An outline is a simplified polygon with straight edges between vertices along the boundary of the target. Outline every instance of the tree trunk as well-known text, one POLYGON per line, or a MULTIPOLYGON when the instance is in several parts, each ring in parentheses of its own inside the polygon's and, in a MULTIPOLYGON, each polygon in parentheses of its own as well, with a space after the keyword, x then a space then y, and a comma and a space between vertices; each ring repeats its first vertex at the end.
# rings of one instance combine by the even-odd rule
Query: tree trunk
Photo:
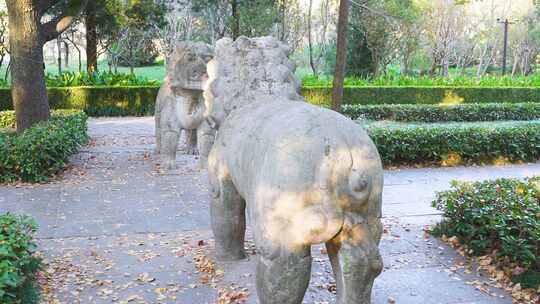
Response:
POLYGON ((12 98, 17 120, 17 132, 22 132, 38 122, 48 120, 50 112, 45 82, 43 52, 43 46, 45 42, 55 39, 71 25, 82 9, 84 9, 88 0, 72 1, 58 14, 53 16, 51 20, 41 24, 41 17, 54 5, 56 1, 14 0, 6 0, 9 20, 9 30, 11 54, 12 98))
POLYGON ((69 61, 70 53, 69 46, 67 42, 68 41, 64 41, 65 54, 65 58, 64 62, 66 70, 69 70, 69 61))
POLYGON ((79 49, 77 49, 78 53, 78 70, 80 74, 82 71, 82 61, 81 50, 79 49))
POLYGON ((403 75, 407 75, 407 76, 411 74, 410 71, 410 58, 411 56, 409 52, 406 52, 406 53, 403 58, 401 64, 401 72, 403 75))
POLYGON ((529 76, 532 72, 532 70, 531 63, 529 63, 535 59, 531 59, 531 61, 529 61, 529 53, 528 51, 525 55, 524 53, 523 67, 522 65, 523 71, 523 75, 525 76, 529 76))
POLYGON ((283 0, 282 1, 280 5, 281 15, 281 34, 280 41, 281 41, 285 42, 286 36, 286 30, 287 26, 286 21, 286 2, 287 1, 283 0))
POLYGON ((40 34, 40 16, 38 11, 33 4, 34 0, 7 0, 6 2, 9 14, 9 29, 11 56, 12 98, 17 120, 17 131, 20 133, 38 122, 48 120, 50 112, 46 90, 44 72, 43 49, 43 40, 40 34))
POLYGON ((112 73, 112 54, 111 56, 110 51, 107 55, 107 61, 109 72, 110 73, 112 73))
POLYGON ((512 71, 511 76, 514 77, 516 75, 518 67, 519 59, 518 54, 517 56, 517 51, 515 55, 514 54, 514 59, 512 71))
POLYGON ((73 38, 72 36, 72 38, 67 40, 68 41, 71 43, 77 52, 78 56, 78 72, 81 73, 82 71, 82 56, 80 47, 76 44, 73 38))
POLYGON ((11 63, 12 65, 11 60, 8 64, 8 65, 5 71, 4 77, 4 81, 6 81, 7 83, 9 75, 11 71, 11 63))
POLYGON ((239 14, 238 1, 236 0, 231 0, 232 16, 233 20, 232 31, 233 36, 233 40, 235 40, 239 37, 240 33, 240 18, 239 14))
POLYGON ((135 65, 133 53, 133 48, 130 48, 129 53, 130 54, 129 57, 130 57, 129 61, 130 71, 131 75, 134 75, 134 65, 135 65))
POLYGON ((308 40, 309 54, 310 64, 314 75, 318 75, 313 56, 312 29, 312 12, 313 0, 309 0, 308 19, 308 40))
POLYGON ((445 55, 442 62, 441 75, 443 77, 448 77, 449 75, 449 60, 447 56, 445 55))
POLYGON ((378 52, 376 48, 373 48, 372 52, 371 50, 371 56, 373 65, 372 72, 374 78, 378 78, 380 75, 380 58, 378 52))
POLYGON ((480 71, 482 71, 483 63, 484 59, 483 56, 481 56, 477 69, 476 77, 479 78, 482 76, 482 72, 480 71))
POLYGON ((86 12, 85 20, 86 30, 86 38, 87 46, 86 44, 87 62, 87 72, 90 74, 98 70, 97 59, 97 41, 96 18, 96 5, 95 1, 89 1, 87 5, 86 12))
POLYGON ((333 111, 341 112, 341 107, 343 96, 346 59, 347 36, 349 5, 349 0, 340 0, 338 24, 337 31, 338 31, 336 57, 336 64, 333 84, 332 107, 333 111))
POLYGON ((60 38, 57 38, 57 51, 58 49, 57 57, 58 71, 58 75, 61 75, 62 73, 62 44, 60 38))

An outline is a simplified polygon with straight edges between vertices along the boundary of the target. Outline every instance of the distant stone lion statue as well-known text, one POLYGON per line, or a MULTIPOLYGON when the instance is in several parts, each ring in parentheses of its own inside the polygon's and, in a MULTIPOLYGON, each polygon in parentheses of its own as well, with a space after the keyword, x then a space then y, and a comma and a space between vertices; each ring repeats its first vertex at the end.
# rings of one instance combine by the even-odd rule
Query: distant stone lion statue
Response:
POLYGON ((157 97, 155 111, 156 153, 162 155, 165 169, 176 169, 176 153, 180 136, 183 129, 186 134, 188 154, 200 154, 200 165, 206 168, 207 157, 214 140, 215 133, 204 120, 205 107, 202 95, 202 85, 207 76, 206 71, 206 65, 213 55, 213 51, 211 47, 203 43, 182 42, 177 45, 168 60, 166 77, 157 97))
POLYGON ((244 238, 246 226, 246 212, 249 217, 258 254, 256 277, 257 292, 260 304, 301 304, 309 283, 311 267, 311 245, 325 243, 336 278, 339 304, 369 304, 374 280, 382 270, 382 260, 378 248, 382 233, 381 214, 383 179, 381 159, 373 142, 359 125, 339 113, 306 103, 299 94, 299 82, 294 75, 294 66, 288 58, 290 50, 272 37, 250 39, 241 37, 235 41, 224 39, 218 41, 214 59, 208 64, 209 82, 205 89, 206 118, 219 131, 209 157, 209 177, 211 196, 211 221, 216 243, 217 258, 228 260, 244 259, 244 238))

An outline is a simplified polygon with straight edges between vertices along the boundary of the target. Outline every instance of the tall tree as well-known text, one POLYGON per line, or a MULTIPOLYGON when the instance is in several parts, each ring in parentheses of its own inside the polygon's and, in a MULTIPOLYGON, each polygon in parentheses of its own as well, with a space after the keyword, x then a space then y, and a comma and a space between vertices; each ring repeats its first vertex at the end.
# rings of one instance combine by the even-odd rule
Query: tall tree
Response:
POLYGON ((6 0, 9 18, 9 32, 11 55, 12 96, 17 120, 17 131, 21 132, 38 122, 48 120, 50 113, 44 75, 43 44, 56 38, 67 29, 86 6, 87 0, 68 1, 56 0, 6 0), (51 16, 50 21, 42 22, 42 18, 53 8, 59 12, 51 16))
POLYGON ((244 0, 230 0, 231 7, 230 26, 230 32, 233 39, 235 39, 242 35, 250 37, 269 35, 275 28, 276 22, 279 18, 280 10, 281 7, 277 1, 265 0, 252 0, 248 1, 244 0))
POLYGON ((232 21, 232 35, 234 40, 235 40, 239 37, 240 33, 240 17, 238 4, 238 0, 231 0, 232 21))
POLYGON ((97 61, 97 56, 98 58, 97 49, 97 35, 96 12, 96 1, 90 1, 87 5, 85 17, 86 35, 86 43, 87 65, 87 71, 89 74, 94 72, 98 70, 97 61))
POLYGON ((123 37, 123 43, 118 43, 121 49, 120 58, 120 65, 129 66, 133 72, 134 66, 151 65, 159 54, 155 41, 155 28, 162 28, 167 25, 165 17, 169 11, 169 7, 165 5, 165 1, 146 0, 128 1, 123 12, 124 18, 121 24, 122 29, 120 32, 123 37))
POLYGON ((313 50, 312 28, 312 14, 313 0, 309 0, 309 4, 307 21, 308 27, 308 44, 309 56, 310 64, 313 74, 317 76, 318 74, 314 61, 313 50))
MULTIPOLYGON (((308 30, 305 23, 309 22, 309 17, 306 13, 301 0, 285 0, 275 1, 264 0, 260 2, 257 9, 267 12, 265 15, 267 19, 261 25, 266 27, 260 34, 267 35, 271 34, 289 46, 294 51, 299 47, 304 44, 306 33, 308 30), (274 29, 269 32, 268 29, 274 29)), ((311 12, 313 8, 313 3, 308 4, 308 9, 311 5, 311 12)), ((257 20, 255 19, 250 23, 257 24, 257 20)), ((313 22, 311 25, 313 31, 313 22)), ((249 15, 257 15, 253 13, 249 15)), ((314 21, 312 17, 310 21, 314 21)))
POLYGON ((99 51, 96 57, 99 57, 100 53, 108 53, 110 59, 109 62, 109 68, 116 67, 117 60, 117 56, 111 56, 119 50, 115 46, 119 40, 121 32, 123 28, 122 26, 125 22, 125 14, 124 16, 125 5, 124 0, 96 0, 96 29, 97 33, 96 35, 98 47, 95 48, 99 51))
POLYGON ((333 83, 332 108, 335 111, 340 112, 343 96, 344 82, 346 63, 347 39, 348 18, 349 10, 349 0, 340 0, 339 13, 337 31, 338 31, 336 57, 336 64, 333 83))
POLYGON ((346 63, 347 67, 347 76, 364 77, 368 77, 374 74, 375 70, 376 70, 372 52, 368 46, 366 32, 366 28, 363 22, 362 8, 355 6, 351 7, 348 33, 347 53, 346 63))
MULTIPOLYGON (((225 16, 226 22, 226 31, 233 40, 243 35, 251 37, 269 35, 274 31, 276 23, 279 18, 279 9, 283 7, 278 0, 191 0, 192 8, 195 13, 200 15, 205 12, 203 19, 220 19, 219 16, 225 12, 228 14, 225 16)), ((215 23, 211 20, 205 20, 205 23, 215 23)))
MULTIPOLYGON (((399 48, 403 39, 411 40, 407 47, 412 48, 416 47, 414 36, 410 32, 407 37, 404 37, 404 28, 408 26, 409 31, 418 18, 418 10, 413 0, 356 0, 351 2, 352 6, 350 10, 347 56, 347 75, 362 76, 360 77, 378 76, 386 71, 387 65, 405 52, 405 50, 399 48)), ((412 50, 406 50, 409 54, 412 50)))

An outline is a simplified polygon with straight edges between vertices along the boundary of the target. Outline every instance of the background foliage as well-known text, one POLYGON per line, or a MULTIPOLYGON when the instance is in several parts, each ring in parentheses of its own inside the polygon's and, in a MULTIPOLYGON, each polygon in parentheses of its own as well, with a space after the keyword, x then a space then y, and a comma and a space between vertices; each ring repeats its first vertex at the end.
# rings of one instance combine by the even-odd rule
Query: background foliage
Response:
POLYGON ((85 72, 65 72, 59 75, 57 74, 46 74, 46 83, 48 87, 69 87, 92 86, 146 86, 157 85, 161 82, 154 80, 149 80, 143 77, 139 77, 133 74, 127 74, 107 72, 96 72, 89 74, 85 72))

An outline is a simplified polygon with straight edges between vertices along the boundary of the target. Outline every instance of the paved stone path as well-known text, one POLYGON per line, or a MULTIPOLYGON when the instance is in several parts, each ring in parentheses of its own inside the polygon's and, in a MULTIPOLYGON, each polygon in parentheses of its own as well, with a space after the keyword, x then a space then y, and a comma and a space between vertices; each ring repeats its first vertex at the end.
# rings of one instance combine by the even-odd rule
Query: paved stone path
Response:
MULTIPOLYGON (((73 166, 58 180, 46 185, 0 186, 0 213, 8 211, 32 215, 39 223, 39 245, 48 264, 46 275, 42 280, 46 287, 46 303, 215 303, 228 303, 226 299, 247 298, 247 303, 256 303, 254 272, 255 251, 250 240, 246 245, 251 254, 249 260, 233 263, 214 263, 205 172, 197 170, 195 157, 179 155, 179 171, 163 173, 152 157, 153 141, 153 118, 123 118, 119 119, 91 119, 89 129, 93 142, 73 159, 73 166)), ((429 206, 437 191, 447 189, 451 180, 481 180, 500 177, 525 177, 540 173, 540 163, 500 167, 486 167, 394 170, 385 172, 384 209, 385 232, 381 246, 385 267, 383 274, 375 282, 373 303, 458 303, 513 303, 504 291, 486 287, 490 292, 480 291, 477 283, 490 281, 472 272, 464 261, 444 244, 426 235, 422 229, 440 219, 438 212, 429 206)), ((321 247, 315 247, 311 283, 304 303, 334 303, 334 284, 328 260, 321 247)))

